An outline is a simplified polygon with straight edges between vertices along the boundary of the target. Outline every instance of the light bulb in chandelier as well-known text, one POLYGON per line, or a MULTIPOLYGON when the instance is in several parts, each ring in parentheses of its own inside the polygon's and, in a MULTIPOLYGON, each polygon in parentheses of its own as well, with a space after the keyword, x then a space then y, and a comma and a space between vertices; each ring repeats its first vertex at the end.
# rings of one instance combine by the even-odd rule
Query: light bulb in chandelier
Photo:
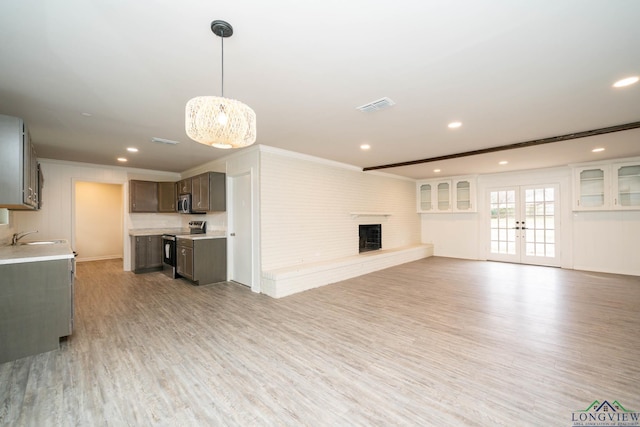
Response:
POLYGON ((227 124, 228 120, 228 119, 227 115, 223 112, 220 112, 218 115, 217 120, 219 124, 223 126, 227 124))

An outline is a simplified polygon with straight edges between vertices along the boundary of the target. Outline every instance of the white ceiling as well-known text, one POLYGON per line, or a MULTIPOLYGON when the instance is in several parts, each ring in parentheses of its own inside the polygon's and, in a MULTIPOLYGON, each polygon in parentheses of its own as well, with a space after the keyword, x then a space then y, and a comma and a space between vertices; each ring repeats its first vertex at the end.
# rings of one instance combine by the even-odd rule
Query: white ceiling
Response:
MULTIPOLYGON (((116 165, 118 155, 130 158, 126 166, 179 172, 231 153, 190 142, 184 131, 184 105, 192 96, 220 94, 220 39, 210 31, 210 21, 223 18, 234 26, 234 36, 225 40, 225 95, 243 101, 256 111, 258 143, 364 167, 428 158, 640 121, 640 83, 620 90, 610 87, 618 79, 640 73, 640 0, 440 0, 259 1, 149 0, 3 0, 0 9, 0 113, 25 118, 40 157, 116 165), (397 105, 374 113, 361 113, 354 108, 382 97, 390 97, 397 105), (153 136, 180 141, 176 147, 149 142, 153 136), (455 119, 464 122, 461 128, 451 131, 446 125, 455 119), (137 154, 125 153, 129 145, 141 149, 137 154), (372 146, 366 153, 358 147, 365 142, 372 146)), ((388 169, 390 173, 416 178, 433 177, 436 166, 446 175, 553 166, 573 162, 640 155, 640 130, 630 131, 425 165, 388 169), (590 153, 596 145, 608 148, 601 154, 590 153), (501 168, 496 163, 503 158, 511 163, 501 168)))

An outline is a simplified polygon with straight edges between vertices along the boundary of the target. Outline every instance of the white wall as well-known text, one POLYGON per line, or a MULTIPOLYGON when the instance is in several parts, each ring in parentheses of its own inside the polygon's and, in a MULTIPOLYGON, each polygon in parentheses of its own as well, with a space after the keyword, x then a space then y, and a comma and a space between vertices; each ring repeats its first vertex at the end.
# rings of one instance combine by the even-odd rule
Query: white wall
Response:
POLYGON ((640 256, 637 249, 638 239, 640 235, 640 211, 572 212, 572 196, 571 167, 554 168, 478 176, 478 214, 421 214, 421 227, 422 243, 434 243, 434 255, 439 256, 474 259, 487 259, 489 240, 488 224, 489 218, 486 193, 492 188, 536 184, 560 183, 560 196, 562 251, 559 262, 563 268, 636 275, 640 275, 640 256))
POLYGON ((123 186, 119 184, 108 184, 89 182, 75 182, 75 199, 76 203, 75 218, 75 246, 78 253, 77 261, 83 261, 119 258, 123 258, 123 219, 124 215, 123 198, 123 186))
POLYGON ((574 242, 573 265, 575 269, 602 272, 635 275, 640 276, 640 251, 638 247, 640 239, 640 211, 608 211, 606 212, 575 212, 572 216, 574 242))
POLYGON ((479 259, 479 236, 480 228, 479 223, 480 215, 477 213, 444 213, 440 214, 422 214, 421 223, 422 243, 432 243, 434 246, 434 255, 437 256, 470 259, 479 259))
POLYGON ((382 223, 383 250, 420 243, 420 220, 415 211, 415 181, 377 174, 360 172, 357 168, 270 148, 261 152, 260 163, 261 207, 262 270, 270 270, 305 263, 323 261, 355 255, 359 253, 359 239, 358 224, 382 223), (388 217, 380 216, 354 217, 351 212, 366 212, 391 213, 388 217))

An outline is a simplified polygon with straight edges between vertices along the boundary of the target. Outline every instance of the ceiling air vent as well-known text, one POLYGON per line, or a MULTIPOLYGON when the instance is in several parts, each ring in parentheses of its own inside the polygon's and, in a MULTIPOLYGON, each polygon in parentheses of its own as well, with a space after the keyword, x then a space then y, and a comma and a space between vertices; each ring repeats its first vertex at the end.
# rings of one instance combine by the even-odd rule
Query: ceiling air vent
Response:
POLYGON ((394 101, 387 97, 382 98, 358 107, 355 109, 365 112, 371 112, 380 110, 391 107, 391 106, 396 105, 394 101))
POLYGON ((177 141, 165 139, 164 138, 152 137, 151 140, 153 142, 171 145, 175 145, 180 143, 177 141))

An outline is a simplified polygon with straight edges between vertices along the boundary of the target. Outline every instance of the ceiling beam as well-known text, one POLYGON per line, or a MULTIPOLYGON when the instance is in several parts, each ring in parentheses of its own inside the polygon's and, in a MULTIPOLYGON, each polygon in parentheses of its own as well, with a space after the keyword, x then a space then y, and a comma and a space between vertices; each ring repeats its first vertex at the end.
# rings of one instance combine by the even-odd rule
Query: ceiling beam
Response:
POLYGON ((367 171, 414 165, 432 162, 452 159, 490 153, 534 146, 599 135, 616 132, 640 128, 640 121, 630 123, 592 130, 579 132, 558 136, 539 139, 516 143, 493 147, 441 156, 417 160, 368 167, 364 167, 363 171, 367 171))

